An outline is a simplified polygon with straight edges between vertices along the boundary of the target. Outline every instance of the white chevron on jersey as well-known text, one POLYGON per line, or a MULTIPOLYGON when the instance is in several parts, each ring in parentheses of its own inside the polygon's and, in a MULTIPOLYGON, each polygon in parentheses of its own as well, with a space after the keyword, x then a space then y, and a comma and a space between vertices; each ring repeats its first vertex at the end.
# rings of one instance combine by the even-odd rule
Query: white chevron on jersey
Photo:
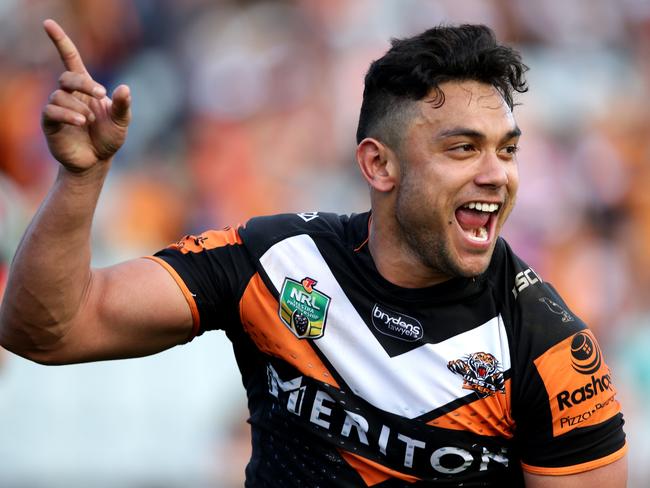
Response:
MULTIPOLYGON (((313 342, 356 395, 378 408, 411 419, 422 415, 457 399, 474 393, 462 388, 462 378, 447 369, 448 360, 462 359, 469 354, 484 351, 495 356, 504 372, 510 369, 510 354, 503 321, 500 314, 478 327, 436 344, 425 344, 413 350, 391 358, 370 331, 336 280, 313 240, 307 235, 298 235, 284 240, 271 247, 259 260, 278 293, 286 277, 298 280, 308 277, 318 281, 316 289, 332 297, 323 336, 313 342)), ((282 322, 278 320, 278 325, 283 327, 282 322)))

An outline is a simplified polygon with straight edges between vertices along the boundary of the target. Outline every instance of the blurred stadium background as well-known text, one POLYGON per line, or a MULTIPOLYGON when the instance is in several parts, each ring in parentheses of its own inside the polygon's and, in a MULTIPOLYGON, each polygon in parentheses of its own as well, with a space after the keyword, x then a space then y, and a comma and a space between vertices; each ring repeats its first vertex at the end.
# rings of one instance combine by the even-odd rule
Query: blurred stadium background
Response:
MULTIPOLYGON (((650 423, 647 405, 650 400, 650 250, 650 3, 646 0, 317 0, 274 1, 157 0, 0 0, 0 295, 17 241, 55 176, 56 164, 49 156, 39 128, 39 114, 61 71, 60 63, 40 24, 47 16, 57 19, 75 40, 93 76, 108 87, 127 82, 133 91, 134 117, 128 141, 116 161, 100 203, 94 231, 94 262, 98 266, 153 252, 185 234, 244 221, 250 216, 285 211, 327 210, 347 213, 367 209, 367 192, 354 163, 354 137, 365 69, 387 49, 389 38, 410 35, 439 23, 480 22, 493 26, 500 38, 521 48, 529 68, 530 93, 520 97, 515 113, 523 130, 520 158, 521 187, 518 205, 505 232, 518 253, 559 289, 574 310, 595 329, 608 358, 625 412, 630 446, 630 487, 643 487, 650 478, 650 423)), ((111 363, 44 368, 0 350, 0 486, 12 488, 104 487, 153 488, 242 486, 242 472, 248 453, 245 400, 230 348, 222 333, 215 332, 155 357, 111 363)))

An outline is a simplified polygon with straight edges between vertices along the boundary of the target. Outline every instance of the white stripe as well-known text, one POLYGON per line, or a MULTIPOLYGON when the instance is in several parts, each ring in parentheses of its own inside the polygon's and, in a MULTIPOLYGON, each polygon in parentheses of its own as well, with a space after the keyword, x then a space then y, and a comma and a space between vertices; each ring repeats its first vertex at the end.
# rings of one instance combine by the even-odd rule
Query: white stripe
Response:
MULTIPOLYGON (((409 418, 415 418, 468 394, 468 390, 462 388, 462 377, 448 370, 447 364, 450 360, 463 359, 466 355, 477 352, 490 353, 496 357, 503 371, 510 369, 510 359, 507 338, 501 316, 495 317, 478 327, 437 344, 426 344, 401 355, 391 358, 374 337, 345 294, 312 239, 305 234, 286 239, 271 247, 261 258, 261 264, 279 293, 285 278, 300 280, 307 276, 318 281, 316 288, 331 297, 327 320, 323 336, 313 342, 354 392, 377 408, 409 418)), ((284 326, 278 319, 278 326, 284 326)), ((437 328, 445 324, 435 324, 437 328)))

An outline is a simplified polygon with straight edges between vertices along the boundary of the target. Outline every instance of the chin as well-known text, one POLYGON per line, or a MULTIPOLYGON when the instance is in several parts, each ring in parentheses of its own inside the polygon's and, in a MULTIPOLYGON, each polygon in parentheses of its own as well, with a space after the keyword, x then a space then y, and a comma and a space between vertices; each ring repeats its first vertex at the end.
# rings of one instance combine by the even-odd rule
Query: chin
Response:
POLYGON ((456 270, 456 275, 468 278, 475 277, 484 273, 488 268, 492 258, 493 252, 492 247, 489 251, 482 253, 478 257, 477 255, 469 256, 464 259, 458 257, 453 264, 453 266, 456 270))
POLYGON ((489 265, 489 262, 484 265, 470 266, 464 267, 461 273, 461 276, 468 278, 476 277, 484 273, 487 269, 489 265))

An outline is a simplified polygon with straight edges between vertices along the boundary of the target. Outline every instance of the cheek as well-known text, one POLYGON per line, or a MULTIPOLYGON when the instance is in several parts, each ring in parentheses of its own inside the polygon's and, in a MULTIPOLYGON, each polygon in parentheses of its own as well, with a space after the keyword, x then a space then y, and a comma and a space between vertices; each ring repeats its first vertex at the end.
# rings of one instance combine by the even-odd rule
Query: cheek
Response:
POLYGON ((519 185, 519 178, 518 167, 516 162, 514 162, 507 172, 508 183, 507 186, 508 190, 511 195, 515 195, 518 189, 519 185))
POLYGON ((441 215, 443 205, 439 189, 432 185, 425 184, 423 179, 416 180, 412 179, 401 184, 397 199, 397 206, 396 210, 399 216, 402 221, 408 221, 413 231, 418 231, 426 229, 430 233, 433 228, 438 229, 442 222, 446 224, 449 219, 445 215, 441 215))
POLYGON ((411 219, 421 221, 431 227, 435 219, 436 225, 444 222, 445 226, 453 216, 454 211, 453 204, 455 197, 467 180, 466 175, 449 175, 449 168, 430 162, 426 165, 422 165, 405 173, 400 183, 399 194, 403 209, 408 208, 413 212, 411 219))
POLYGON ((502 215, 500 219, 501 224, 503 224, 510 214, 515 206, 517 194, 519 186, 519 182, 518 173, 515 168, 514 172, 508 172, 507 195, 507 201, 506 206, 502 215))
POLYGON ((508 196, 511 202, 511 205, 514 205, 519 186, 519 176, 517 168, 515 164, 512 169, 513 170, 508 171, 508 179, 507 188, 508 196))

